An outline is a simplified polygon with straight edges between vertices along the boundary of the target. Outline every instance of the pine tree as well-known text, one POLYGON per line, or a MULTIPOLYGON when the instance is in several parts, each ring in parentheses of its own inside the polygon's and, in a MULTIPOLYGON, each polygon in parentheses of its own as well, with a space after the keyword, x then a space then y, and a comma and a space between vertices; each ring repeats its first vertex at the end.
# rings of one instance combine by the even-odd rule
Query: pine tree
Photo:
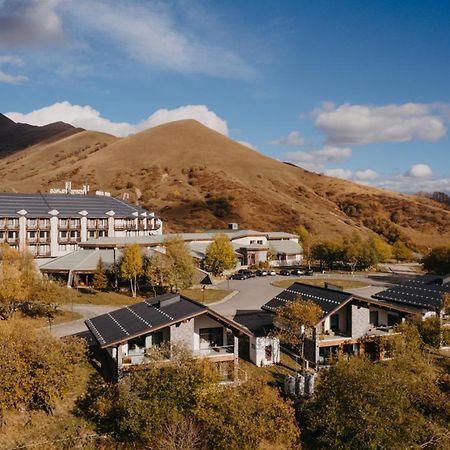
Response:
POLYGON ((102 258, 100 258, 97 264, 95 274, 94 272, 93 281, 93 287, 97 290, 103 290, 107 288, 108 281, 107 279, 106 272, 102 258))

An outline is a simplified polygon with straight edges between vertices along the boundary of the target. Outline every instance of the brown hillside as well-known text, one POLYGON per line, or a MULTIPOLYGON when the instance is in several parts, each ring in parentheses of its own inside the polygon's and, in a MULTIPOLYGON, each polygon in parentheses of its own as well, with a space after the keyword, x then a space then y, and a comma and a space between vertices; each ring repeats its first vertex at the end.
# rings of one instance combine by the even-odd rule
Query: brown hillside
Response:
POLYGON ((63 122, 58 122, 42 126, 34 126, 22 123, 16 123, 0 113, 0 157, 45 141, 53 141, 82 131, 82 129, 73 127, 73 126, 63 122))
POLYGON ((111 190, 114 195, 128 193, 130 197, 160 214, 166 222, 166 231, 180 231, 222 227, 228 222, 239 222, 241 227, 290 230, 300 223, 307 224, 319 238, 339 238, 354 231, 369 234, 370 228, 392 240, 398 235, 421 246, 430 246, 450 240, 450 213, 433 200, 384 191, 309 172, 297 167, 276 161, 244 146, 192 120, 185 120, 162 125, 123 139, 99 133, 84 132, 45 146, 39 145, 3 159, 0 171, 0 188, 4 190, 16 189, 22 191, 44 189, 68 179, 76 183, 88 183, 94 188, 111 190))

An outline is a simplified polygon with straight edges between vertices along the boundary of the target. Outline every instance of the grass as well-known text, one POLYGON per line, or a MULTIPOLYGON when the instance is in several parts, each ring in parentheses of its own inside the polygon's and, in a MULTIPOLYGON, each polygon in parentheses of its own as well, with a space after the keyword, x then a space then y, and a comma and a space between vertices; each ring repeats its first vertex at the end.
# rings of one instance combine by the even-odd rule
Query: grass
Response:
POLYGON ((341 287, 343 289, 349 289, 360 288, 369 286, 369 284, 365 282, 355 280, 333 279, 322 279, 316 278, 312 279, 302 278, 288 278, 285 280, 281 280, 275 281, 271 284, 276 287, 287 288, 293 284, 293 283, 298 282, 309 285, 321 287, 325 287, 325 282, 341 287))
POLYGON ((72 303, 81 304, 103 305, 122 306, 132 304, 143 300, 143 298, 139 297, 134 298, 129 295, 108 291, 95 291, 97 290, 82 288, 84 289, 67 289, 67 296, 64 298, 63 303, 68 304, 72 303))
POLYGON ((184 296, 193 300, 206 304, 210 304, 221 300, 233 292, 232 290, 220 289, 204 289, 206 290, 198 289, 186 289, 179 292, 184 296))
MULTIPOLYGON (((60 309, 52 321, 52 326, 74 321, 77 320, 84 318, 82 315, 76 312, 70 311, 61 311, 60 309)), ((48 318, 44 317, 31 318, 26 316, 20 315, 20 317, 28 323, 30 327, 35 328, 42 328, 48 326, 48 318)))

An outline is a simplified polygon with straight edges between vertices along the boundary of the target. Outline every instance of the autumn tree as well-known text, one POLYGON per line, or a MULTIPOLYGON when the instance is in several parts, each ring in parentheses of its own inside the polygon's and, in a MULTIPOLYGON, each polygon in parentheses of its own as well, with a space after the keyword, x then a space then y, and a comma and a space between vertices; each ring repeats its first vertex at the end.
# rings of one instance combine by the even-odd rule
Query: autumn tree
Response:
POLYGON ((341 253, 343 262, 347 263, 353 272, 357 268, 362 269, 366 269, 376 264, 377 260, 374 248, 370 245, 370 241, 364 241, 358 233, 353 233, 351 237, 343 240, 341 253))
POLYGON ((425 270, 435 273, 443 275, 450 273, 450 246, 440 246, 434 248, 423 258, 422 263, 425 270))
POLYGON ((173 237, 171 238, 166 238, 164 242, 165 253, 171 262, 171 278, 172 286, 174 286, 177 291, 192 286, 195 273, 195 267, 194 260, 190 253, 188 246, 180 237, 173 237))
POLYGON ((79 366, 84 362, 85 352, 85 347, 82 341, 74 338, 58 339, 53 337, 46 331, 30 329, 23 320, 14 319, 0 322, 0 415, 11 409, 40 410, 47 412, 51 412, 57 401, 65 396, 68 392, 78 381, 79 366))
POLYGON ((93 285, 94 289, 99 290, 103 290, 107 288, 108 283, 108 279, 107 277, 105 267, 102 258, 100 257, 97 264, 95 272, 93 278, 93 285))
POLYGON ((122 257, 120 263, 120 274, 123 279, 129 280, 130 284, 130 289, 133 297, 136 297, 137 293, 137 281, 139 276, 143 274, 143 259, 140 247, 136 244, 132 244, 124 248, 122 257))
POLYGON ((383 263, 389 260, 392 256, 392 250, 390 245, 378 236, 372 236, 369 242, 374 251, 376 256, 377 262, 383 263))
POLYGON ((229 238, 224 234, 220 234, 215 236, 214 240, 209 245, 207 248, 204 262, 206 270, 210 271, 215 275, 220 275, 226 270, 233 269, 236 265, 236 261, 237 261, 234 249, 229 238))
POLYGON ((310 232, 306 228, 303 224, 296 227, 293 231, 298 237, 300 245, 301 244, 303 251, 303 258, 304 262, 308 264, 308 268, 310 266, 312 254, 313 239, 310 232))
POLYGON ((311 301, 304 301, 299 295, 295 300, 288 302, 281 306, 276 311, 274 321, 276 328, 275 335, 283 342, 298 350, 302 360, 302 364, 305 365, 304 348, 306 337, 312 337, 314 328, 323 316, 323 311, 317 304, 311 301))
POLYGON ((403 241, 400 240, 396 240, 393 245, 392 249, 393 257, 398 261, 405 261, 411 259, 411 252, 403 241))
POLYGON ((153 289, 155 296, 156 294, 155 286, 160 288, 167 291, 171 288, 173 281, 173 261, 165 254, 158 252, 156 252, 146 260, 145 269, 145 273, 146 277, 153 289))

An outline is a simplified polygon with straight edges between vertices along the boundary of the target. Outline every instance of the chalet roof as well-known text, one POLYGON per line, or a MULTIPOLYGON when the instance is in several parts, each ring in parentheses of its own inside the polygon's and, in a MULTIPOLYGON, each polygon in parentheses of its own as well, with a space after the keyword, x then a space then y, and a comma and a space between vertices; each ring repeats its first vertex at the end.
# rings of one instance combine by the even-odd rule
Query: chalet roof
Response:
POLYGON ((304 300, 314 301, 323 311, 327 315, 341 305, 353 297, 351 293, 325 288, 299 283, 298 282, 292 284, 292 285, 270 300, 270 301, 261 307, 261 308, 270 312, 275 312, 277 308, 295 299, 300 296, 304 300))
POLYGON ((329 287, 327 288, 309 285, 296 282, 262 306, 262 309, 274 313, 279 307, 300 297, 304 300, 311 301, 318 305, 322 310, 324 314, 321 320, 341 307, 350 301, 354 302, 371 304, 384 309, 398 311, 408 314, 416 314, 416 311, 394 303, 361 297, 341 290, 337 290, 329 287))
POLYGON ((385 301, 397 303, 415 307, 436 310, 441 308, 443 294, 450 293, 450 275, 443 276, 433 275, 424 275, 409 280, 399 285, 380 292, 372 296, 373 298, 385 301))
POLYGON ((86 325, 101 347, 107 347, 124 342, 132 338, 147 334, 202 314, 207 314, 224 323, 230 328, 250 336, 253 334, 237 323, 218 314, 204 305, 177 294, 169 293, 141 302, 86 320, 86 325))
POLYGON ((145 213, 147 216, 154 217, 153 213, 139 206, 131 204, 123 200, 108 196, 92 195, 72 195, 56 194, 26 193, 0 193, 0 217, 11 218, 15 218, 21 216, 18 212, 24 210, 27 217, 38 218, 47 218, 51 217, 50 211, 58 211, 58 217, 81 217, 80 212, 87 211, 87 218, 108 218, 107 212, 114 211, 114 217, 121 218, 133 218, 141 215, 145 213))

